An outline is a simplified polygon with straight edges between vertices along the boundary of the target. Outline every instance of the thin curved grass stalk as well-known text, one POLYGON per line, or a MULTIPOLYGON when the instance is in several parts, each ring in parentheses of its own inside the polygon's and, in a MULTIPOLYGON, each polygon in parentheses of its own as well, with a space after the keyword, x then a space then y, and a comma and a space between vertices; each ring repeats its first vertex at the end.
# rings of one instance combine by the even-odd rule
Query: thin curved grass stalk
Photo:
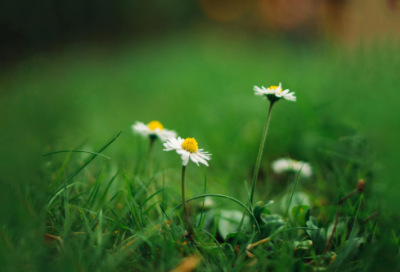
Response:
MULTIPOLYGON (((258 232, 260 232, 260 228, 258 223, 254 215, 247 206, 243 204, 243 203, 236 199, 225 195, 217 194, 205 194, 203 195, 199 195, 192 198, 186 200, 186 202, 188 202, 197 199, 207 197, 217 197, 227 199, 235 202, 244 208, 252 217, 254 221, 258 232)), ((179 204, 168 213, 170 214, 183 205, 181 204, 179 204)))
POLYGON ((77 150, 63 150, 61 151, 57 151, 49 153, 42 155, 43 157, 46 156, 47 156, 60 153, 66 153, 70 152, 73 153, 86 153, 94 155, 103 157, 109 159, 111 158, 109 157, 99 153, 89 151, 77 150))

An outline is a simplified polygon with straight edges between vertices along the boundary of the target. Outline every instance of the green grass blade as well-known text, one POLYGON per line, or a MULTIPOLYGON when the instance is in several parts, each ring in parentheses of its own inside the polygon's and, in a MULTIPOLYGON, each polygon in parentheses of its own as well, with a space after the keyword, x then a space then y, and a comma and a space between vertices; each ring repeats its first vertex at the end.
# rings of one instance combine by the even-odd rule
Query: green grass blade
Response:
POLYGON ((290 205, 292 201, 295 191, 297 187, 301 171, 302 171, 303 166, 302 166, 297 175, 296 181, 291 194, 287 208, 285 215, 285 217, 289 215, 289 211, 290 205))
POLYGON ((109 159, 111 158, 109 157, 99 153, 89 151, 77 150, 63 150, 61 151, 57 151, 49 153, 42 155, 43 157, 55 154, 62 153, 67 153, 65 152, 74 153, 86 153, 94 155, 103 157, 109 159))
POLYGON ((86 186, 86 184, 81 182, 76 182, 72 183, 68 185, 64 188, 64 185, 63 188, 53 195, 51 199, 49 201, 47 205, 47 209, 49 209, 51 205, 57 196, 61 194, 64 190, 69 188, 77 184, 82 184, 86 186))
POLYGON ((160 189, 147 198, 141 205, 143 206, 156 195, 167 188, 169 186, 165 187, 164 187, 160 189))
POLYGON ((104 192, 103 193, 99 200, 99 204, 100 203, 106 202, 105 201, 108 191, 112 184, 114 182, 120 171, 119 169, 117 172, 111 179, 107 185, 104 192))
MULTIPOLYGON (((201 213, 198 225, 198 228, 200 228, 200 224, 201 225, 204 212, 205 197, 204 199, 203 197, 203 201, 201 213)), ((204 194, 206 194, 207 177, 206 173, 205 172, 204 190, 204 194)))

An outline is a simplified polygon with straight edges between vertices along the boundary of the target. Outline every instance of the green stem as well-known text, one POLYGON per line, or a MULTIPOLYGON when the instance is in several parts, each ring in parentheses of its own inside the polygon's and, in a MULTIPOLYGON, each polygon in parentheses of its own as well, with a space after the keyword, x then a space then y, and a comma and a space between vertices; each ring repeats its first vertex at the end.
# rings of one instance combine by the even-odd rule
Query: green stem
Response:
POLYGON ((152 166, 152 157, 153 149, 156 138, 155 136, 149 136, 149 146, 148 157, 148 161, 149 175, 151 179, 153 173, 151 172, 153 171, 152 166))
POLYGON ((182 191, 182 205, 183 207, 185 220, 188 226, 189 232, 189 237, 191 240, 194 236, 195 235, 193 227, 190 221, 190 219, 187 207, 185 193, 185 176, 186 166, 183 165, 182 168, 182 181, 181 185, 182 191))
POLYGON ((255 186, 257 179, 260 165, 264 147, 265 142, 267 134, 270 121, 272 108, 275 102, 271 101, 270 104, 268 113, 265 125, 262 134, 262 136, 259 149, 253 176, 252 189, 251 188, 250 202, 250 206, 252 210, 255 187, 255 186))
MULTIPOLYGON (((148 159, 149 177, 151 180, 153 177, 153 161, 152 157, 153 149, 155 141, 157 138, 158 137, 152 135, 148 137, 150 141, 149 144, 148 159)), ((152 180, 154 181, 149 184, 150 194, 152 194, 156 192, 156 187, 155 189, 154 182, 156 181, 152 180)), ((162 212, 160 207, 158 206, 160 205, 156 205, 156 209, 159 215, 162 215, 162 212)), ((155 202, 159 202, 158 196, 154 194, 154 198, 155 202)))

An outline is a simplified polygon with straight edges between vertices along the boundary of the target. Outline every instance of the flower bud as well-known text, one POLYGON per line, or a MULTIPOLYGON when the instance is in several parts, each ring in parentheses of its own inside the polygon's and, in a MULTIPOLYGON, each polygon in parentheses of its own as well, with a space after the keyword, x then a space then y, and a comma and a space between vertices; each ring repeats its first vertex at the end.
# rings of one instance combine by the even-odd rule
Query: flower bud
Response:
POLYGON ((364 188, 365 181, 362 179, 360 179, 357 184, 357 191, 360 193, 362 193, 364 188))

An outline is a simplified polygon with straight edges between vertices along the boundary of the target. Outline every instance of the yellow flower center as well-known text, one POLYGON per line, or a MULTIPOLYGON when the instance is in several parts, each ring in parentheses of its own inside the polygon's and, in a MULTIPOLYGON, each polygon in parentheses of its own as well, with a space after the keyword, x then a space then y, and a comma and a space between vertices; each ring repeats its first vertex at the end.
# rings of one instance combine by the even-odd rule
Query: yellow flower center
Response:
MULTIPOLYGON (((269 89, 275 90, 279 88, 279 86, 270 86, 269 89)), ((279 91, 282 92, 282 89, 279 91)))
POLYGON ((198 145, 197 141, 193 138, 186 138, 182 144, 182 148, 189 152, 194 153, 198 150, 198 145))
POLYGON ((150 130, 154 130, 158 128, 158 129, 163 130, 164 127, 163 126, 159 121, 151 121, 148 125, 148 126, 150 130))

